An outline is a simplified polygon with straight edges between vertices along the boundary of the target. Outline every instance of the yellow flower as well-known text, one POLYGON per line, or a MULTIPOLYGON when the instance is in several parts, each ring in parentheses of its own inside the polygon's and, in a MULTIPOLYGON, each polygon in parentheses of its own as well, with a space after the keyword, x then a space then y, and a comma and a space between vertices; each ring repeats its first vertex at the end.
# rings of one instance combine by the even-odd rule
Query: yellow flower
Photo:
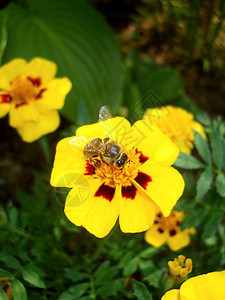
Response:
POLYGON ((198 132, 205 138, 206 138, 203 127, 197 122, 193 120, 193 115, 181 108, 170 106, 164 106, 166 107, 151 109, 147 109, 145 113, 143 118, 150 120, 153 124, 157 125, 162 132, 167 135, 178 148, 183 152, 190 154, 193 147, 194 136, 193 131, 194 130, 198 132))
MULTIPOLYGON (((8 300, 12 300, 13 298, 11 286, 11 283, 9 282, 7 282, 4 286, 3 288, 6 295, 7 295, 8 299, 8 300)), ((2 284, 4 282, 9 280, 9 277, 3 277, 5 278, 0 278, 0 284, 2 284)))
POLYGON ((82 226, 97 237, 102 238, 110 232, 119 216, 120 227, 122 231, 131 233, 145 231, 152 225, 155 217, 155 203, 159 206, 164 215, 168 216, 179 198, 183 194, 184 184, 182 176, 170 165, 174 163, 179 153, 178 149, 159 129, 145 121, 138 121, 132 127, 128 121, 121 117, 115 117, 110 120, 80 127, 76 132, 76 136, 63 139, 57 145, 55 160, 51 176, 51 184, 56 187, 67 187, 72 188, 67 197, 65 205, 65 213, 69 220, 78 226, 82 226), (89 141, 98 137, 102 139, 107 138, 107 131, 110 132, 110 139, 118 142, 124 152, 128 157, 128 162, 120 170, 113 164, 105 163, 101 158, 95 166, 83 155, 83 149, 87 143, 82 142, 85 138, 89 141), (80 142, 80 148, 76 147, 80 142))
POLYGON ((145 234, 145 239, 147 242, 155 247, 159 247, 163 245, 166 241, 168 245, 172 251, 176 251, 186 246, 190 243, 190 234, 196 233, 193 227, 185 229, 186 230, 181 231, 180 225, 182 222, 185 215, 183 212, 179 212, 174 209, 168 217, 164 217, 161 212, 157 213, 155 219, 154 224, 150 228, 145 234))
POLYGON ((186 259, 185 256, 181 255, 179 255, 178 258, 175 258, 174 261, 169 261, 168 263, 170 275, 173 277, 175 282, 177 283, 184 280, 187 276, 192 270, 192 261, 190 258, 186 259))
POLYGON ((180 290, 176 289, 170 290, 160 299, 165 300, 225 300, 225 284, 224 286, 225 278, 225 271, 219 271, 217 272, 213 272, 206 274, 201 275, 191 278, 186 281, 181 285, 180 290))
POLYGON ((60 123, 60 118, 57 110, 63 107, 65 98, 72 86, 68 78, 58 78, 54 79, 57 69, 56 63, 40 58, 36 58, 28 63, 23 59, 17 58, 6 64, 0 68, 0 117, 2 117, 9 113, 9 120, 10 126, 15 127, 22 138, 25 142, 32 142, 37 139, 46 134, 55 131, 58 127, 60 123))

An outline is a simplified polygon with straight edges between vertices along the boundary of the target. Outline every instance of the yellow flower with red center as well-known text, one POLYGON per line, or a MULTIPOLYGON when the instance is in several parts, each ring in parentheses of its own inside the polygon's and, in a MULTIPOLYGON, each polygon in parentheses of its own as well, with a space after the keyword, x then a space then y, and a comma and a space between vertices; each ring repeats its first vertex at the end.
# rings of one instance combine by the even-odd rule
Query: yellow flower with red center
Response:
POLYGON ((170 261, 168 262, 169 270, 170 275, 171 275, 176 283, 183 281, 192 270, 192 260, 189 258, 186 259, 186 257, 182 255, 179 255, 178 257, 173 260, 175 261, 170 261))
POLYGON ((5 282, 6 282, 3 288, 4 291, 8 299, 8 300, 12 300, 13 298, 11 286, 11 283, 6 281, 10 280, 9 279, 9 277, 2 277, 4 278, 0 278, 0 284, 1 284, 5 282))
POLYGON ((147 109, 145 113, 143 118, 146 120, 147 119, 154 124, 158 126, 161 131, 168 136, 175 145, 183 152, 190 154, 193 147, 194 135, 193 130, 199 132, 205 139, 206 137, 202 125, 194 120, 192 114, 181 108, 177 107, 169 106, 164 106, 166 107, 151 109, 147 109))
POLYGON ((160 300, 225 300, 225 284, 224 286, 225 279, 225 271, 216 271, 218 272, 213 272, 205 274, 190 278, 181 285, 180 289, 173 289, 167 292, 160 300))
POLYGON ((54 78, 57 70, 56 64, 50 61, 40 58, 36 58, 28 63, 23 59, 18 58, 11 61, 0 68, 0 117, 2 117, 9 113, 9 120, 10 126, 15 127, 22 138, 25 142, 32 142, 37 139, 46 134, 55 131, 58 127, 60 123, 60 117, 57 110, 62 108, 64 104, 65 98, 71 89, 72 85, 68 78, 54 78))
POLYGON ((54 165, 51 176, 51 185, 58 187, 67 187, 71 188, 65 203, 65 213, 69 220, 78 226, 82 226, 99 238, 105 237, 113 227, 118 217, 121 230, 128 233, 146 231, 152 224, 155 217, 155 203, 159 206, 164 215, 168 216, 179 198, 183 194, 184 184, 183 179, 179 172, 170 166, 175 162, 180 150, 156 127, 145 121, 137 121, 132 127, 126 119, 121 117, 116 117, 106 121, 80 127, 76 132, 76 136, 63 139, 57 145, 54 165), (98 159, 98 163, 92 164, 89 159, 85 158, 83 152, 85 146, 84 139, 90 141, 94 138, 106 139, 108 133, 105 128, 110 129, 110 140, 119 143, 123 152, 129 157, 123 168, 117 168, 115 164, 106 163, 103 159, 98 159), (80 143, 80 148, 76 147, 80 143))
POLYGON ((182 248, 190 244, 191 238, 190 240, 190 235, 195 233, 194 227, 188 228, 182 231, 180 227, 181 224, 185 215, 183 212, 179 212, 175 210, 173 210, 170 215, 166 217, 160 212, 156 214, 155 220, 153 224, 150 228, 145 234, 145 239, 147 242, 155 247, 160 247, 166 242, 172 251, 177 251, 182 248))

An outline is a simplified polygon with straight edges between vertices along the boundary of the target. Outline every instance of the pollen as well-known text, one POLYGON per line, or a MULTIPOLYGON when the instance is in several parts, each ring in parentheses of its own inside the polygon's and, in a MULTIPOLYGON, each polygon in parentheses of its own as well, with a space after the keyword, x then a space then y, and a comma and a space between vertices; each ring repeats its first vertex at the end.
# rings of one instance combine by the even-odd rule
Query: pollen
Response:
POLYGON ((16 79, 12 81, 11 86, 12 87, 11 94, 12 100, 13 100, 15 104, 21 104, 24 102, 26 102, 35 97, 38 93, 38 88, 35 86, 33 84, 30 80, 26 78, 24 79, 20 77, 17 77, 16 79))
POLYGON ((124 166, 122 169, 118 169, 116 166, 108 164, 102 161, 100 161, 100 166, 95 169, 95 171, 94 175, 102 179, 104 179, 106 184, 110 186, 114 187, 119 184, 126 187, 132 185, 130 178, 131 179, 135 179, 138 175, 138 171, 139 165, 143 162, 141 162, 140 158, 142 154, 135 149, 132 148, 132 149, 128 151, 124 150, 124 151, 128 156, 129 160, 124 166))

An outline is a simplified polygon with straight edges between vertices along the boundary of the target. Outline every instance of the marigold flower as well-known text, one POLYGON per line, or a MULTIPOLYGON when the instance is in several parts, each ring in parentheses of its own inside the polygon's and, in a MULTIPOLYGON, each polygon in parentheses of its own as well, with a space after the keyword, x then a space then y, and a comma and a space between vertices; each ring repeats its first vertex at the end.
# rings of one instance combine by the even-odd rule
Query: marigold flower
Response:
POLYGON ((225 271, 216 271, 218 272, 213 272, 205 274, 190 278, 181 285, 180 289, 173 289, 167 292, 160 300, 225 300, 225 289, 224 285, 225 279, 225 271))
POLYGON ((68 78, 54 78, 57 70, 56 64, 50 61, 40 58, 36 58, 27 63, 24 59, 18 58, 6 64, 0 68, 0 117, 2 117, 9 113, 9 120, 10 126, 15 127, 25 143, 26 142, 32 142, 37 139, 46 134, 56 130, 60 123, 60 118, 57 110, 63 107, 65 98, 71 89, 72 85, 68 78))
POLYGON ((180 151, 156 126, 150 126, 149 121, 137 121, 132 127, 128 121, 121 117, 115 117, 110 120, 81 127, 77 129, 75 137, 66 138, 60 141, 57 146, 54 165, 51 176, 51 185, 58 187, 67 187, 72 188, 67 197, 65 205, 65 213, 69 220, 78 226, 82 226, 99 238, 106 236, 111 230, 119 216, 120 229, 124 232, 131 233, 145 231, 152 225, 155 217, 155 203, 159 206, 164 215, 168 216, 179 197, 183 194, 184 184, 183 179, 179 172, 170 166, 176 159, 180 151), (96 165, 91 164, 89 159, 84 157, 83 152, 85 146, 82 142, 85 138, 89 141, 95 138, 107 139, 107 132, 105 128, 110 129, 112 141, 117 141, 128 158, 127 163, 120 170, 113 164, 107 163, 100 159, 96 165), (80 148, 73 146, 76 140, 76 145, 80 143, 80 148))
POLYGON ((187 276, 192 270, 192 261, 190 258, 186 259, 185 256, 181 255, 179 255, 178 258, 175 258, 174 261, 169 261, 168 263, 170 275, 173 277, 175 282, 177 283, 184 280, 187 276))
POLYGON ((185 215, 183 212, 179 212, 174 209, 168 217, 164 217, 162 213, 160 212, 156 214, 155 220, 153 224, 150 228, 145 234, 145 239, 147 242, 155 247, 159 247, 163 245, 166 241, 168 245, 172 251, 177 251, 182 248, 187 246, 190 242, 190 234, 196 233, 194 227, 188 228, 182 231, 180 227, 181 224, 185 215))
MULTIPOLYGON (((4 286, 3 288, 6 295, 7 295, 8 299, 8 300, 12 300, 13 298, 11 286, 11 283, 9 282, 7 282, 4 286)), ((0 278, 0 284, 9 280, 9 277, 3 277, 5 278, 0 278)))
POLYGON ((190 154, 193 147, 194 135, 193 130, 199 132, 205 139, 206 137, 203 128, 201 124, 193 120, 193 114, 181 108, 177 107, 169 106, 164 106, 166 107, 151 109, 147 109, 145 113, 143 118, 150 120, 153 124, 157 125, 162 132, 167 135, 178 148, 183 152, 190 154))

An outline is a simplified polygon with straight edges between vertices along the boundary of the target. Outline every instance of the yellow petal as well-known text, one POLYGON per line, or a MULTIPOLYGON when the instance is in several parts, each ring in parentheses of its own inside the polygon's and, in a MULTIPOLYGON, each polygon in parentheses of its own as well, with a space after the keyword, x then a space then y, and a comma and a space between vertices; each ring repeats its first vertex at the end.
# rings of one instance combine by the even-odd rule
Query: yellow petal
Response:
POLYGON ((29 102, 29 103, 22 105, 21 105, 17 107, 13 104, 10 106, 9 119, 10 126, 15 127, 15 128, 22 127, 25 123, 29 121, 36 122, 40 117, 40 115, 33 102, 29 102))
POLYGON ((71 146, 70 141, 75 137, 70 137, 61 140, 57 145, 56 149, 56 153, 50 182, 52 186, 59 187, 73 187, 77 181, 81 180, 80 178, 80 174, 84 173, 85 169, 85 162, 83 156, 83 152, 77 148, 71 146))
POLYGON ((17 130, 20 135, 25 142, 32 142, 38 139, 42 136, 48 133, 55 131, 58 127, 60 123, 60 119, 59 115, 57 111, 52 111, 48 113, 40 115, 37 121, 33 121, 25 122, 22 127, 17 128, 17 130))
POLYGON ((151 161, 160 163, 169 166, 175 162, 179 154, 179 150, 177 146, 175 146, 167 136, 160 131, 157 127, 147 120, 139 120, 132 126, 133 132, 131 135, 133 136, 133 141, 131 141, 129 145, 138 148, 138 150, 142 151, 144 155, 150 157, 151 161))
POLYGON ((153 225, 145 234, 145 240, 150 244, 155 247, 159 247, 163 245, 168 239, 169 238, 168 231, 169 230, 165 230, 162 232, 159 231, 159 226, 154 224, 153 225))
POLYGON ((78 128, 76 132, 76 136, 83 136, 90 140, 93 138, 97 137, 104 138, 108 136, 110 136, 111 139, 115 140, 120 143, 123 144, 126 133, 129 132, 130 128, 131 128, 130 123, 124 118, 120 117, 116 117, 114 118, 113 118, 108 121, 95 123, 90 125, 85 125, 78 128))
POLYGON ((28 77, 28 76, 32 78, 41 78, 41 83, 42 85, 48 82, 53 79, 56 74, 57 68, 56 64, 54 62, 41 58, 37 58, 39 57, 35 58, 28 63, 26 68, 23 73, 23 77, 28 77))
POLYGON ((102 238, 106 236, 114 226, 119 214, 119 198, 116 190, 114 196, 111 202, 100 195, 98 198, 95 194, 103 183, 104 182, 98 179, 94 179, 90 178, 84 186, 77 186, 72 189, 68 195, 66 200, 65 209, 65 213, 68 219, 73 223, 78 226, 82 226, 86 228, 90 233, 94 234, 97 238, 102 238))
POLYGON ((182 248, 185 247, 190 244, 190 237, 188 233, 188 230, 184 230, 184 231, 179 232, 173 236, 170 236, 167 241, 168 245, 172 251, 177 251, 182 248))
POLYGON ((211 299, 216 300, 224 300, 225 298, 225 290, 224 286, 225 278, 225 271, 222 271, 218 272, 213 272, 194 277, 189 279, 181 285, 180 291, 181 299, 190 300, 196 299, 201 300, 211 299))
POLYGON ((119 220, 121 231, 125 232, 126 233, 132 233, 146 231, 152 224, 154 220, 155 216, 155 207, 153 202, 141 191, 137 190, 137 191, 136 195, 134 199, 130 199, 122 198, 121 201, 121 206, 120 211, 119 220))
MULTIPOLYGON (((165 293, 165 295, 160 299, 163 300, 180 300, 180 291, 178 289, 174 289, 172 290, 171 290, 165 293)), ((192 300, 194 300, 193 298, 192 300)))
POLYGON ((10 82, 12 81, 18 76, 22 73, 25 68, 27 64, 27 62, 23 59, 19 58, 17 58, 2 66, 0 69, 0 89, 10 91, 11 89, 10 82))
POLYGON ((196 131, 201 134, 204 139, 206 139, 206 137, 203 126, 199 123, 195 121, 194 120, 191 124, 192 129, 196 131))
POLYGON ((64 105, 65 98, 67 94, 68 94, 72 87, 72 85, 71 81, 67 78, 58 78, 51 81, 45 86, 43 87, 47 89, 43 92, 43 93, 41 98, 36 100, 35 103, 36 106, 41 113, 45 113, 48 111, 61 109, 64 105))
POLYGON ((171 167, 163 166, 159 164, 151 164, 150 160, 140 166, 140 171, 147 174, 151 177, 152 181, 147 184, 146 192, 151 198, 159 207, 166 218, 170 213, 177 201, 181 196, 183 192, 184 188, 184 181, 180 173, 175 169, 171 167))

